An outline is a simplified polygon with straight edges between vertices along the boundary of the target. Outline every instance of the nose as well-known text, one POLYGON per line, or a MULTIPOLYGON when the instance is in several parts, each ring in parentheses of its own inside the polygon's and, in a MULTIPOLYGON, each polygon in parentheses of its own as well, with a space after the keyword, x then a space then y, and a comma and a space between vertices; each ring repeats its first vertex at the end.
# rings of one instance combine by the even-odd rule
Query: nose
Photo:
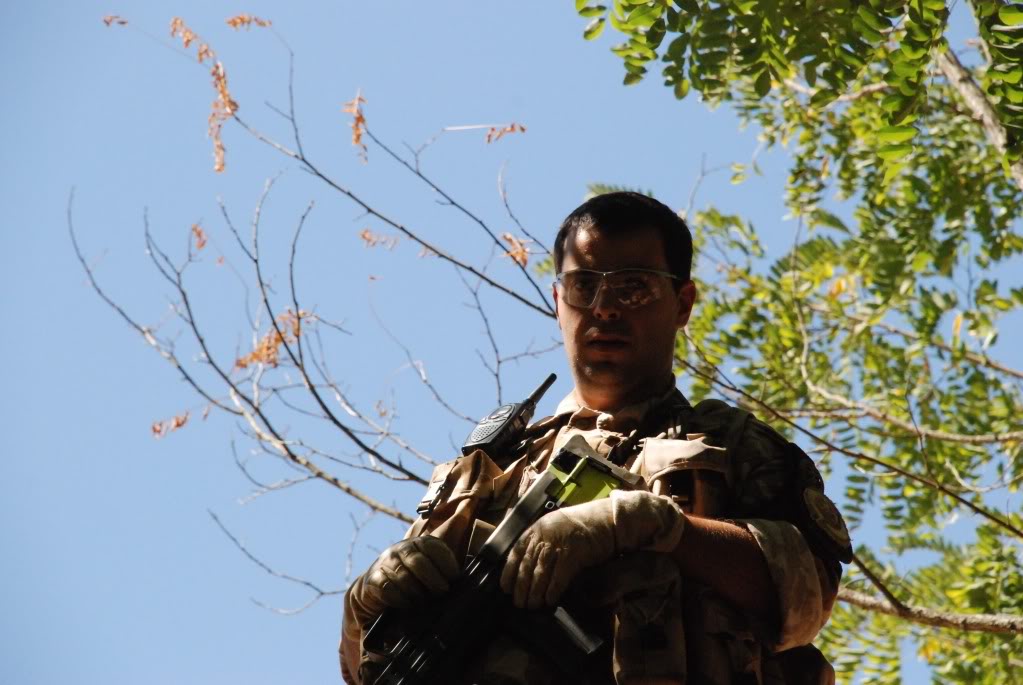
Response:
POLYGON ((604 320, 614 320, 620 318, 621 314, 621 306, 611 290, 603 281, 598 288, 592 307, 593 314, 596 318, 604 320))

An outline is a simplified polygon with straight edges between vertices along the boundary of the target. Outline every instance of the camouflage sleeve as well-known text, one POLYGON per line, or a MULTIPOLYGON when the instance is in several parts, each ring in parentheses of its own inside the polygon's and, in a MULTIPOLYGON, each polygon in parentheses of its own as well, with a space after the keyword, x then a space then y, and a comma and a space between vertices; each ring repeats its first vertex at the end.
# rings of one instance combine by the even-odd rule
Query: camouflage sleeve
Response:
POLYGON ((824 494, 824 483, 812 459, 799 448, 762 422, 751 417, 746 423, 735 453, 735 515, 743 521, 754 536, 766 559, 780 610, 777 639, 771 647, 777 652, 810 642, 827 621, 834 603, 841 574, 841 563, 851 560, 851 546, 844 522, 836 507, 824 494))
POLYGON ((776 594, 780 620, 777 637, 770 647, 775 652, 810 643, 829 618, 836 593, 829 579, 814 557, 799 530, 789 522, 763 519, 740 520, 753 535, 765 557, 776 594))

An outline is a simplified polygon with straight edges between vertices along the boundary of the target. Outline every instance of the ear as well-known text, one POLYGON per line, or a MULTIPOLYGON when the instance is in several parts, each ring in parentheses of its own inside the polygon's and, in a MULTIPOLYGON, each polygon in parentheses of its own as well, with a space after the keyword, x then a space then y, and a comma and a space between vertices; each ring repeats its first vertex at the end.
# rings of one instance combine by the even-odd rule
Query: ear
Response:
POLYGON ((677 307, 676 326, 680 329, 684 327, 687 323, 697 299, 698 293, 696 284, 691 280, 681 286, 677 295, 676 303, 677 307))

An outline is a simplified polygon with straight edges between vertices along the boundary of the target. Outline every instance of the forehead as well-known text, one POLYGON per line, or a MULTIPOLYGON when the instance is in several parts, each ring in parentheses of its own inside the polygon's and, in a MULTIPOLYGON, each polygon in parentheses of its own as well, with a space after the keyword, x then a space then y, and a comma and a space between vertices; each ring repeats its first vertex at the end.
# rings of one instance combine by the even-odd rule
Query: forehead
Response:
POLYGON ((627 268, 643 268, 667 271, 668 267, 664 243, 658 231, 650 227, 641 227, 619 232, 607 232, 592 226, 579 228, 566 242, 562 271, 578 268, 585 268, 603 271, 609 271, 627 268))

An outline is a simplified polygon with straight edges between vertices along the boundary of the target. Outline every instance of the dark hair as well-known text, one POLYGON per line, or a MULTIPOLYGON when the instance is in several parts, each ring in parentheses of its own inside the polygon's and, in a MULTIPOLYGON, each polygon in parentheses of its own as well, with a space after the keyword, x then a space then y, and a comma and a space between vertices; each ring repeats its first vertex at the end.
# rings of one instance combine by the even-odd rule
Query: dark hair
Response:
POLYGON ((592 227, 599 231, 614 234, 624 234, 643 228, 654 228, 661 237, 670 272, 680 278, 683 283, 690 280, 693 250, 691 233, 685 221, 670 208, 653 198, 637 192, 612 192, 593 197, 578 207, 562 222, 554 243, 554 260, 556 271, 560 272, 568 241, 573 238, 578 230, 592 227))

